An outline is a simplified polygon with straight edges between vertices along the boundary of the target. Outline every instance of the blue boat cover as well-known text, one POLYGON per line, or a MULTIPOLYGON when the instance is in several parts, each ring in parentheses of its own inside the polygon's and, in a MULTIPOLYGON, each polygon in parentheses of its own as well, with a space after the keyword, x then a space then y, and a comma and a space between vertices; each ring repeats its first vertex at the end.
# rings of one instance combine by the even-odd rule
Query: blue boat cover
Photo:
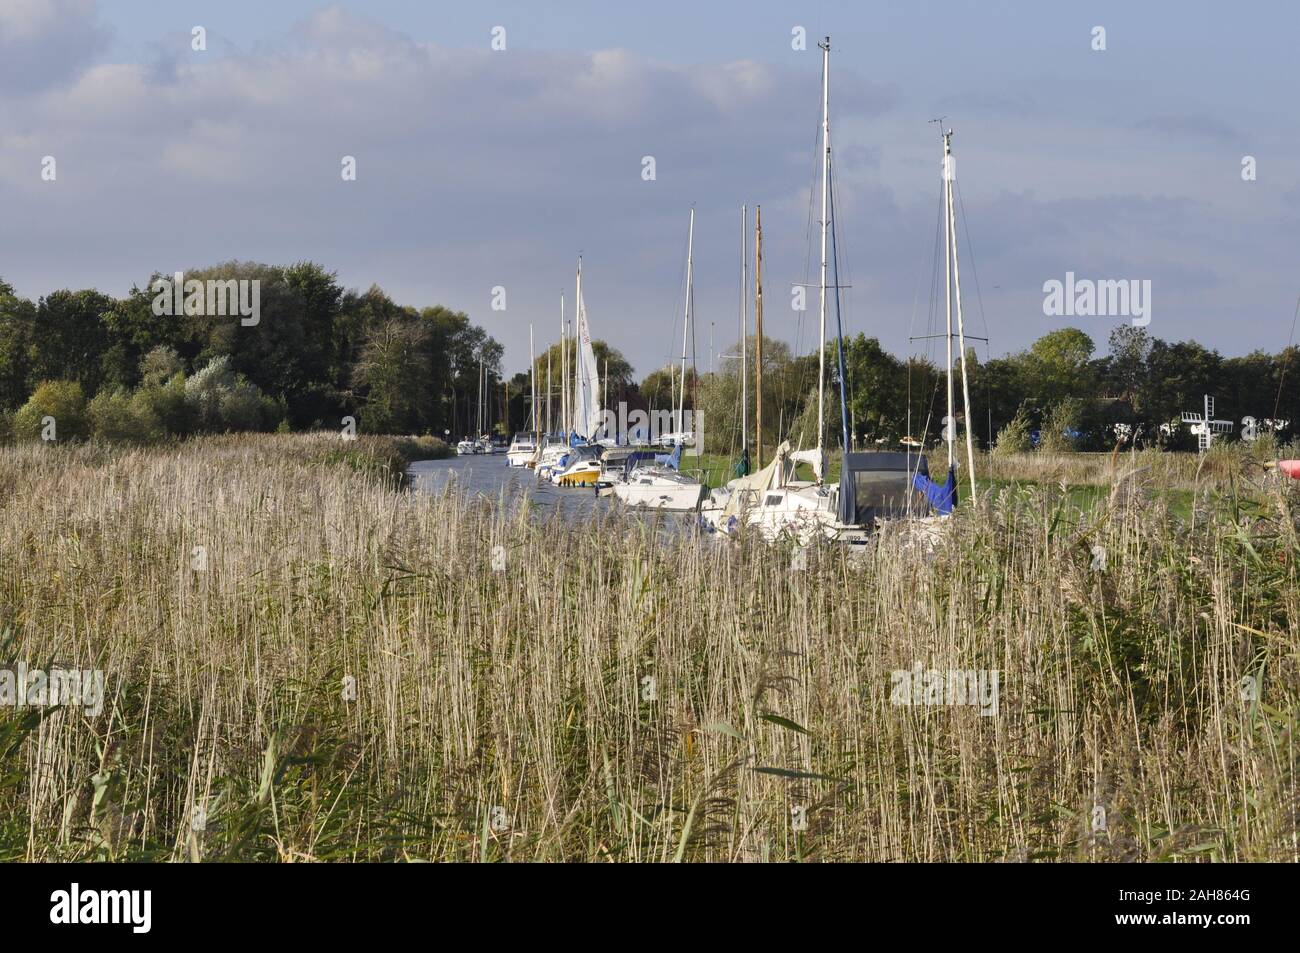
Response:
POLYGON ((942 484, 936 483, 930 479, 928 475, 920 472, 916 473, 913 479, 913 486, 924 495, 927 501, 935 511, 943 515, 950 514, 957 501, 957 488, 954 468, 950 467, 948 472, 946 481, 942 484))
POLYGON ((624 462, 624 477, 625 481, 629 480, 632 472, 637 466, 644 462, 655 460, 658 455, 652 450, 638 450, 629 453, 624 462))
POLYGON ((665 465, 674 470, 679 470, 683 445, 679 442, 670 454, 659 454, 655 456, 655 462, 665 465))

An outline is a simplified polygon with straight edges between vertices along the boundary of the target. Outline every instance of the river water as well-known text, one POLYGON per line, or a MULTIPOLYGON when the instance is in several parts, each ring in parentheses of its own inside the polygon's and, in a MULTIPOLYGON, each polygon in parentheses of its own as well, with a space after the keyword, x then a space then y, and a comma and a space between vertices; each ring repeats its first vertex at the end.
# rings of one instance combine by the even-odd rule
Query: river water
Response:
POLYGON ((537 479, 533 470, 525 467, 508 467, 505 454, 459 456, 447 459, 414 462, 408 469, 413 489, 420 492, 441 493, 449 484, 462 493, 499 500, 504 492, 508 500, 523 492, 543 517, 558 510, 566 519, 580 520, 605 513, 618 503, 611 497, 599 498, 593 488, 561 488, 537 479))

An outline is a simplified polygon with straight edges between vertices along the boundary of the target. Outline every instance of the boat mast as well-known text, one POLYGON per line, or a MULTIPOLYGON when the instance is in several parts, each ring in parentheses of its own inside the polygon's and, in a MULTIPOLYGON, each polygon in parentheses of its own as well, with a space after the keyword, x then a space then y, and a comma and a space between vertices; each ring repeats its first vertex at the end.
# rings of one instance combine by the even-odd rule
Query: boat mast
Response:
POLYGON ((552 433, 552 400, 551 359, 551 350, 548 346, 546 357, 547 362, 546 375, 546 421, 545 425, 547 434, 552 433))
POLYGON ((946 333, 946 402, 945 435, 949 471, 954 467, 954 388, 952 372, 953 361, 952 344, 953 325, 951 275, 952 266, 951 245, 951 199, 950 180, 951 160, 949 134, 943 133, 944 155, 942 169, 944 187, 945 271, 946 333))
POLYGON ((742 203, 741 228, 741 237, 742 265, 740 295, 740 340, 742 367, 740 375, 742 394, 742 457, 748 459, 747 384, 748 377, 747 358, 748 281, 747 248, 747 207, 742 203))
MULTIPOLYGON (((581 291, 581 254, 579 254, 577 264, 575 299, 575 332, 573 336, 574 345, 573 378, 573 395, 570 401, 570 412, 572 419, 570 423, 570 429, 565 433, 571 433, 577 427, 579 375, 579 354, 580 344, 578 340, 578 330, 582 325, 582 319, 583 303, 581 291)), ((586 422, 581 422, 585 429, 586 422)))
MULTIPOLYGON (((948 230, 950 237, 953 281, 957 310, 957 325, 962 384, 967 462, 973 500, 976 491, 970 405, 963 315, 960 288, 960 280, 953 197, 953 183, 955 179, 955 169, 951 151, 951 139, 953 132, 950 128, 944 135, 945 153, 945 191, 947 196, 948 230)), ((951 349, 951 307, 949 313, 949 414, 951 418, 953 395, 951 349)), ((955 422, 949 421, 949 446, 950 466, 952 455, 952 430, 955 422)))
POLYGON ((819 295, 819 322, 820 328, 818 398, 818 427, 817 431, 818 469, 815 475, 818 484, 823 480, 825 444, 824 386, 825 380, 826 310, 827 273, 828 193, 830 149, 829 128, 829 88, 828 79, 830 39, 828 35, 820 46, 823 52, 822 116, 823 153, 821 199, 821 249, 819 295))
POLYGON ((755 281, 756 347, 756 449, 755 470, 762 469, 762 442, 763 438, 762 421, 763 394, 762 383, 763 351, 762 249, 761 205, 756 206, 755 281))
POLYGON ((567 323, 564 294, 562 291, 560 296, 561 310, 561 366, 560 370, 561 392, 561 428, 567 442, 569 433, 568 422, 567 355, 567 323))
POLYGON ((678 443, 681 443, 684 427, 684 405, 685 401, 687 349, 691 317, 693 274, 693 238, 694 206, 690 210, 688 235, 687 281, 683 341, 681 360, 680 400, 676 425, 678 443))
POLYGON ((537 432, 537 385, 536 374, 537 364, 535 354, 534 331, 533 326, 530 322, 530 394, 531 412, 529 416, 530 422, 529 432, 537 432))

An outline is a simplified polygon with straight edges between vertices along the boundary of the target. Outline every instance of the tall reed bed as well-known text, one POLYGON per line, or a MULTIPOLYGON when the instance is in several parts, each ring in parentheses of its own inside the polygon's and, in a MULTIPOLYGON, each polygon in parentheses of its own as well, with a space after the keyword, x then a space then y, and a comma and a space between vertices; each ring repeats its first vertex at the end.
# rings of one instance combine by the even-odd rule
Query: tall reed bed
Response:
POLYGON ((614 513, 587 523, 563 523, 521 500, 415 495, 398 484, 399 461, 384 441, 268 436, 215 438, 150 450, 31 446, 0 449, 0 667, 62 664, 104 671, 108 696, 98 716, 79 708, 0 708, 0 857, 7 859, 624 861, 1298 859, 1295 725, 1300 686, 1296 497, 1274 486, 1252 498, 1203 495, 1186 521, 1132 477, 1084 515, 1056 488, 990 493, 934 533, 895 525, 864 549, 786 547, 700 538, 663 520, 614 513), (895 672, 997 672, 997 714, 964 704, 898 704, 895 672))

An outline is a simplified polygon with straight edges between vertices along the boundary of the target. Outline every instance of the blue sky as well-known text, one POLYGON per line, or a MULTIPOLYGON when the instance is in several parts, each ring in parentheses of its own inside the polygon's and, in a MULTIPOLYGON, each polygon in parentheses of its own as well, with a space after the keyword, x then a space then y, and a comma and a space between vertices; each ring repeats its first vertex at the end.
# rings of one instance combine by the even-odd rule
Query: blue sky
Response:
POLYGON ((559 291, 572 288, 575 255, 584 253, 584 291, 594 332, 622 349, 642 375, 673 355, 688 207, 696 205, 697 354, 707 366, 710 323, 719 353, 736 339, 740 202, 763 204, 768 331, 808 350, 812 319, 779 305, 805 276, 807 215, 818 113, 818 35, 832 34, 832 116, 849 332, 865 331, 901 355, 925 329, 939 198, 937 115, 955 129, 958 180, 971 241, 963 277, 973 334, 989 333, 993 354, 1019 349, 1050 329, 1074 323, 1103 344, 1116 319, 1044 317, 1042 283, 1071 271, 1082 277, 1151 280, 1153 335, 1197 339, 1230 355, 1284 346, 1297 293, 1294 223, 1300 208, 1291 42, 1300 18, 1288 4, 796 3, 369 3, 3 0, 0 24, 0 275, 29 297, 61 287, 94 286, 118 295, 149 276, 235 257, 281 263, 310 257, 334 268, 349 287, 377 282, 402 303, 462 308, 506 345, 508 369, 526 365, 529 323, 542 343, 556 336, 559 291), (357 156, 357 181, 340 180, 341 156, 357 156), (57 158, 57 181, 40 180, 42 156, 57 158), (192 26, 207 29, 208 50, 190 50, 192 26), (641 156, 656 156, 657 180, 641 180, 641 156), (806 27, 809 50, 791 50, 792 27, 806 27), (507 288, 506 311, 489 309, 493 286, 507 288), (507 50, 490 50, 490 30, 505 26, 507 50), (1256 157, 1257 180, 1241 180, 1244 155, 1256 157), (1104 25, 1107 50, 1091 50, 1091 30, 1104 25))

